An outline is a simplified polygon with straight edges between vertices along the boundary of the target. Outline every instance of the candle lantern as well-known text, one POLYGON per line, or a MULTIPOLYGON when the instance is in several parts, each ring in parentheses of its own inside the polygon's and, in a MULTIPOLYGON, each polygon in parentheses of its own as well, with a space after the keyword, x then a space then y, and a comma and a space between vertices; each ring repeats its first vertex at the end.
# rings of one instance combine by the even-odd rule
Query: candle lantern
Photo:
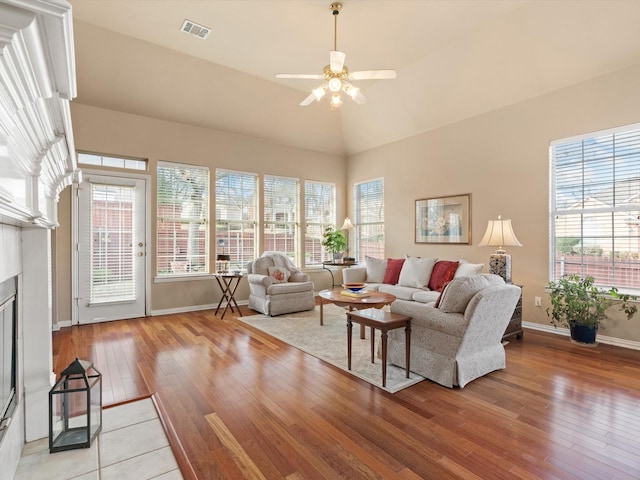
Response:
POLYGON ((96 370, 91 362, 76 358, 61 374, 60 378, 49 392, 49 447, 50 453, 79 448, 88 448, 101 430, 102 424, 102 384, 100 372, 96 370))
POLYGON ((216 267, 217 273, 228 273, 230 265, 231 256, 228 254, 219 254, 216 258, 216 267))

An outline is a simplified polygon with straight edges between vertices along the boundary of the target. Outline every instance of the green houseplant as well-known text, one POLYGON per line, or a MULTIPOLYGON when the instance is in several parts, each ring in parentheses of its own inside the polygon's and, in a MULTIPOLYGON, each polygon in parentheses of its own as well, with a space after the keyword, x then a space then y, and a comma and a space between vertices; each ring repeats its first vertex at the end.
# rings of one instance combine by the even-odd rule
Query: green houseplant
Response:
POLYGON ((345 236, 341 230, 338 230, 332 227, 327 227, 323 234, 323 239, 322 244, 327 250, 329 252, 333 254, 334 259, 339 259, 342 253, 345 249, 347 244, 345 236))
POLYGON ((547 315, 551 318, 551 322, 555 327, 562 326, 570 329, 572 339, 580 343, 594 343, 597 330, 603 320, 607 319, 606 310, 615 303, 619 301, 618 309, 626 314, 627 319, 631 319, 637 312, 637 306, 629 300, 637 300, 635 296, 619 293, 616 287, 612 287, 608 290, 603 290, 595 286, 593 277, 582 278, 576 274, 572 274, 555 281, 551 281, 547 286, 550 295, 551 307, 546 310, 547 315))

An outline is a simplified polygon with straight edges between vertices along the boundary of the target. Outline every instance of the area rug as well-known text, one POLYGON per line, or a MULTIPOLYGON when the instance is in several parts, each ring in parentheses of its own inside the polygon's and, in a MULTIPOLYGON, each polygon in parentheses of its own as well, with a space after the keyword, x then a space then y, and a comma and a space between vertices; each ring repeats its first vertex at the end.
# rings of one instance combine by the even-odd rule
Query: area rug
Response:
MULTIPOLYGON (((406 370, 388 363, 387 372, 386 387, 382 388, 382 371, 381 360, 375 356, 375 363, 371 363, 370 350, 370 331, 368 327, 365 340, 359 338, 360 326, 354 322, 352 346, 352 369, 347 371, 347 333, 345 309, 327 303, 324 307, 324 325, 320 327, 318 306, 315 310, 273 317, 262 315, 245 316, 238 319, 287 343, 307 353, 391 393, 393 393, 422 381, 425 378, 411 371, 410 378, 406 379, 406 370)), ((376 330, 376 353, 381 333, 376 330)))

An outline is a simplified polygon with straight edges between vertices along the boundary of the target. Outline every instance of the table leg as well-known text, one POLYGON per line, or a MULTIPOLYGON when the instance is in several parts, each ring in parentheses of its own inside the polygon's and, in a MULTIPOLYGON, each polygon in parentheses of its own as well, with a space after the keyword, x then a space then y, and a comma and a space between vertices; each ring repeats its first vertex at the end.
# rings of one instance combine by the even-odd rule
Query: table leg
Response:
POLYGON ((387 331, 382 329, 381 336, 382 362, 382 386, 386 388, 386 384, 387 350, 387 331))
POLYGON ((348 370, 351 370, 352 347, 352 323, 351 319, 348 314, 347 317, 347 338, 348 370))
POLYGON ((365 339, 365 327, 362 323, 360 326, 360 339, 365 339))
POLYGON ((323 326, 323 306, 324 302, 322 298, 321 297, 319 301, 320 305, 320 325, 323 326))
POLYGON ((375 331, 374 327, 370 327, 371 345, 371 363, 374 363, 374 353, 375 335, 375 331))
POLYGON ((221 319, 223 319, 228 309, 231 308, 231 311, 234 312, 233 305, 233 294, 231 291, 231 286, 233 283, 233 278, 230 278, 227 282, 227 279, 223 278, 224 283, 226 288, 225 289, 224 296, 226 300, 226 304, 221 316, 221 319))
POLYGON ((410 378, 410 346, 411 332, 411 328, 410 324, 408 324, 405 329, 405 340, 406 344, 405 348, 406 352, 406 378, 410 378))
POLYGON ((226 297, 225 294, 225 288, 223 285, 223 283, 219 277, 215 277, 216 280, 219 286, 221 293, 221 298, 217 307, 215 311, 214 315, 217 315, 219 310, 220 309, 222 304, 226 297))
POLYGON ((235 293, 239 285, 240 281, 242 277, 236 277, 238 278, 233 277, 230 281, 230 288, 233 283, 234 278, 236 279, 235 285, 230 292, 231 298, 231 300, 233 304, 231 307, 232 312, 234 312, 233 307, 234 304, 236 308, 240 317, 242 315, 241 311, 235 299, 235 293))

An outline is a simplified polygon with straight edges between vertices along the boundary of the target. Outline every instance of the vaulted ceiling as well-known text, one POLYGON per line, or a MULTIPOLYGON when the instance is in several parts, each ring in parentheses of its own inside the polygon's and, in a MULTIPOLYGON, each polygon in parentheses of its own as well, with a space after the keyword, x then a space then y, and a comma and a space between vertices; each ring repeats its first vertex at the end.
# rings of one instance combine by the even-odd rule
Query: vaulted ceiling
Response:
POLYGON ((331 112, 327 99, 303 107, 297 106, 320 82, 316 80, 276 80, 275 73, 321 73, 334 43, 334 20, 327 0, 73 0, 78 86, 77 102, 244 135, 332 154, 350 155, 568 86, 640 62, 640 0, 546 0, 345 0, 338 21, 337 49, 346 53, 346 64, 350 70, 397 69, 396 80, 366 80, 356 82, 368 98, 366 105, 355 105, 348 97, 342 107, 331 112), (179 31, 185 18, 213 29, 206 41, 179 31))

